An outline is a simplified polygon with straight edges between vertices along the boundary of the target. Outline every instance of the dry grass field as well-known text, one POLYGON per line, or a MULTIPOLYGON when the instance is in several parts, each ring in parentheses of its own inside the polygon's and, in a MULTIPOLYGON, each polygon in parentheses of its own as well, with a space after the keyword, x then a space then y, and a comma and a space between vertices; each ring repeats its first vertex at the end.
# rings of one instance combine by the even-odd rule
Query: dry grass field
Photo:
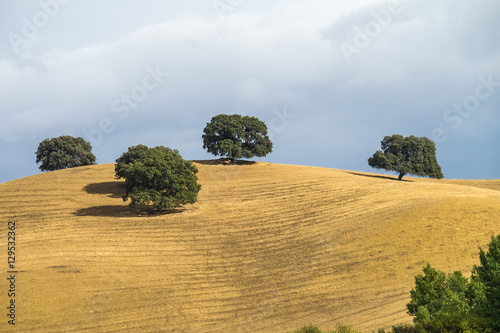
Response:
POLYGON ((261 163, 229 166, 200 161, 197 165, 202 186, 198 202, 179 211, 163 215, 149 215, 130 209, 122 199, 124 182, 114 179, 114 165, 100 165, 55 171, 0 184, 1 254, 2 271, 7 271, 7 221, 16 220, 16 296, 17 314, 15 327, 7 326, 8 282, 3 276, 0 283, 1 331, 30 332, 286 332, 311 322, 323 329, 333 329, 339 322, 365 331, 411 321, 405 308, 416 275, 427 262, 446 272, 461 270, 467 273, 478 260, 478 246, 487 246, 492 234, 500 234, 500 180, 474 181, 406 178, 401 183, 387 176, 321 168, 261 163))

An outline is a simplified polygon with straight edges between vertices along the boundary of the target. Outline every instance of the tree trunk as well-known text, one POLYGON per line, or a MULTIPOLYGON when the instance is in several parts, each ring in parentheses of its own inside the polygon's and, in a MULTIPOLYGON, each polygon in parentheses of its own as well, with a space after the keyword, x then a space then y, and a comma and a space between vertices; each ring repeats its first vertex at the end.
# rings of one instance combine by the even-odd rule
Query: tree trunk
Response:
POLYGON ((398 179, 398 180, 402 180, 402 179, 405 174, 406 173, 400 172, 398 179))

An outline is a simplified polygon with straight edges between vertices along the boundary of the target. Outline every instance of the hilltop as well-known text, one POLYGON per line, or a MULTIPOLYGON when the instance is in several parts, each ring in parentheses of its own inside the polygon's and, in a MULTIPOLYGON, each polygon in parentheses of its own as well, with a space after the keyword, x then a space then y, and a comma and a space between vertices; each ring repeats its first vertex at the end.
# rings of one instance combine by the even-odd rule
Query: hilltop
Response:
MULTIPOLYGON (((457 270, 468 272, 477 261, 478 246, 487 246, 491 235, 500 233, 500 180, 436 180, 411 178, 401 181, 382 175, 322 168, 262 163, 229 166, 199 161, 199 181, 202 186, 197 203, 166 215, 153 215, 130 209, 122 199, 124 182, 114 179, 114 164, 98 165, 49 172, 0 184, 0 216, 6 232, 8 219, 17 222, 16 264, 18 271, 18 320, 15 330, 21 332, 91 331, 248 332, 287 332, 310 322, 322 328, 334 328, 337 321, 365 331, 411 321, 405 308, 416 275, 427 262, 446 272, 457 270)), ((7 304, 7 286, 4 278, 0 300, 1 304, 7 304)), ((3 250, 1 261, 7 263, 7 253, 3 250)))

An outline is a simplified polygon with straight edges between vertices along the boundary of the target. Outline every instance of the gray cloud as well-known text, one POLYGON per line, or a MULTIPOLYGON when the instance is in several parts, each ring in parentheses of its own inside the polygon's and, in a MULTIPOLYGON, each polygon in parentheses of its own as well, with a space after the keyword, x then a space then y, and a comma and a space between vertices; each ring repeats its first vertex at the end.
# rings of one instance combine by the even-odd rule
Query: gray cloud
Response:
POLYGON ((3 161, 1 182, 38 172, 33 153, 41 139, 66 134, 81 136, 98 128, 103 119, 111 122, 112 128, 94 148, 99 163, 113 162, 128 146, 137 144, 166 145, 178 149, 184 157, 193 159, 210 158, 201 148, 201 133, 205 123, 218 113, 238 113, 255 115, 270 124, 277 117, 273 110, 285 108, 296 117, 274 134, 275 152, 266 159, 273 162, 313 165, 369 171, 366 160, 378 147, 383 136, 397 133, 431 137, 435 128, 442 128, 448 138, 438 145, 438 157, 447 178, 498 178, 499 158, 497 144, 499 124, 500 86, 455 130, 443 117, 444 112, 475 92, 479 77, 491 77, 500 82, 499 56, 499 6, 494 0, 473 4, 463 1, 401 1, 401 12, 392 15, 387 25, 371 32, 370 42, 353 54, 349 64, 340 46, 342 42, 355 45, 357 29, 376 29, 377 15, 391 7, 389 2, 357 1, 347 3, 326 1, 273 1, 243 2, 220 16, 210 1, 193 1, 183 5, 173 1, 109 1, 105 3, 74 1, 60 6, 58 11, 18 53, 14 51, 8 37, 10 33, 22 34, 23 18, 31 18, 42 8, 35 2, 5 1, 0 33, 4 38, 0 40, 0 136, 3 161), (140 93, 149 69, 170 73, 142 99, 133 101, 135 107, 117 113, 115 101, 140 93), (477 161, 462 158, 465 153, 475 157, 477 161), (18 149, 30 149, 29 154, 20 154, 18 149))

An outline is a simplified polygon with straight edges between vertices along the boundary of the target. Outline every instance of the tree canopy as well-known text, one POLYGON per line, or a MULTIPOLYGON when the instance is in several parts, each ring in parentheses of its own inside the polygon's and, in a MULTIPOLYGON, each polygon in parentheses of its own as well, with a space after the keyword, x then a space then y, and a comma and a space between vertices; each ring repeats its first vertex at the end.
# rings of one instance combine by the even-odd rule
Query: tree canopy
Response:
POLYGON ((126 178, 126 169, 127 165, 140 159, 149 148, 144 145, 140 144, 135 146, 129 147, 127 152, 125 152, 116 160, 115 169, 116 176, 119 180, 119 178, 126 178))
POLYGON ((500 332, 500 235, 494 237, 493 235, 487 252, 480 248, 479 258, 480 260, 480 265, 474 266, 472 273, 471 282, 476 282, 477 287, 482 293, 480 294, 481 298, 477 302, 478 307, 489 321, 495 331, 500 332))
POLYGON ((384 137, 381 143, 382 150, 375 152, 373 156, 368 159, 368 164, 372 167, 379 169, 384 169, 390 171, 395 171, 399 173, 399 181, 407 174, 441 179, 443 176, 441 169, 437 161, 435 143, 426 137, 419 137, 413 136, 404 137, 398 134, 384 137))
POLYGON ((126 195, 122 198, 125 200, 131 199, 130 206, 139 206, 146 207, 151 206, 159 211, 165 209, 174 208, 182 205, 195 203, 201 186, 196 183, 198 179, 196 175, 198 171, 195 165, 190 161, 184 160, 177 150, 173 150, 167 147, 160 146, 152 148, 142 145, 131 147, 116 160, 115 170, 117 178, 125 178, 126 195))
POLYGON ((415 277, 415 288, 411 290, 411 301, 407 304, 408 314, 414 316, 414 322, 426 330, 417 330, 420 332, 500 332, 500 235, 491 238, 488 251, 479 250, 480 265, 474 265, 470 280, 465 277, 458 271, 448 275, 441 271, 432 268, 428 263, 423 272, 415 277))
POLYGON ((44 140, 40 143, 36 152, 36 163, 42 163, 39 167, 41 171, 50 171, 81 166, 95 164, 96 158, 92 153, 92 147, 89 142, 80 137, 77 138, 67 135, 66 135, 44 140))
POLYGON ((272 143, 268 136, 268 130, 266 124, 262 121, 255 117, 237 115, 230 115, 220 114, 212 118, 210 123, 207 123, 202 136, 204 149, 216 156, 224 156, 229 158, 233 161, 239 158, 263 157, 272 152, 272 143))
POLYGON ((468 279, 464 277, 461 272, 457 271, 447 276, 444 272, 432 268, 430 264, 423 268, 423 274, 415 276, 415 288, 410 291, 411 302, 407 304, 408 314, 415 316, 415 321, 420 322, 427 320, 432 320, 438 315, 448 312, 453 312, 468 313, 470 309, 470 300, 467 298, 469 285, 468 279))

